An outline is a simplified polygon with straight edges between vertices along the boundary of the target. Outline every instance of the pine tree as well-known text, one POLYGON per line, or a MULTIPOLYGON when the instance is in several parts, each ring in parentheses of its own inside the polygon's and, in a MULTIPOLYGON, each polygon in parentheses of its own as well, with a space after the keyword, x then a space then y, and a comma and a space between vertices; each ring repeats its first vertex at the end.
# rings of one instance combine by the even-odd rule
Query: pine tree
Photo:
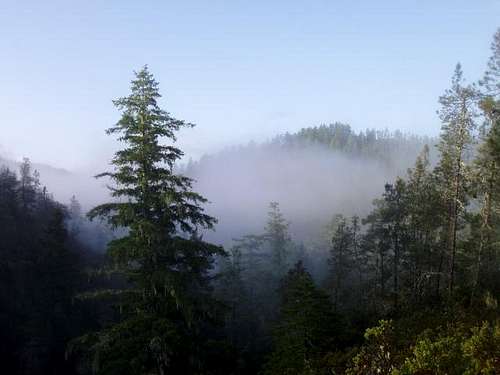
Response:
POLYGON ((274 348, 270 358, 264 368, 264 374, 290 374, 321 373, 322 366, 321 362, 328 352, 335 351, 336 341, 340 332, 338 319, 333 312, 327 294, 317 289, 310 275, 304 268, 302 262, 298 262, 288 273, 282 282, 280 316, 274 330, 273 339, 274 348))
POLYGON ((399 305, 399 298, 401 293, 402 265, 406 263, 407 254, 408 224, 407 190, 406 183, 403 179, 398 178, 394 184, 386 184, 384 192, 381 199, 376 199, 374 202, 375 207, 371 214, 365 219, 365 224, 369 224, 367 232, 364 238, 365 249, 370 252, 375 259, 376 269, 376 273, 378 273, 381 296, 383 298, 386 291, 385 284, 389 276, 392 276, 392 305, 395 310, 399 305), (391 265, 393 270, 389 271, 389 265, 391 265))
POLYGON ((69 217, 70 223, 70 232, 75 236, 79 234, 81 228, 82 222, 82 209, 81 205, 74 195, 70 199, 68 210, 69 217))
POLYGON ((0 171, 0 235, 2 239, 2 243, 0 246, 0 250, 5 251, 13 246, 9 242, 14 239, 16 235, 12 235, 19 229, 16 226, 16 221, 19 215, 19 202, 17 194, 19 183, 15 173, 3 167, 0 171))
POLYGON ((356 270, 357 276, 357 287, 359 290, 359 299, 357 302, 360 307, 363 302, 363 294, 364 282, 366 270, 367 259, 366 254, 362 251, 361 242, 362 237, 361 233, 361 229, 360 220, 358 216, 353 216, 351 219, 351 227, 352 256, 353 266, 356 270))
POLYGON ((65 225, 65 213, 63 207, 55 204, 47 218, 48 222, 40 240, 41 245, 34 257, 33 269, 36 286, 36 291, 30 319, 27 325, 30 329, 28 343, 31 356, 35 356, 49 368, 65 373, 70 370, 70 363, 64 361, 65 347, 72 335, 80 332, 79 328, 71 326, 73 322, 78 321, 75 316, 79 313, 72 302, 80 281, 79 260, 77 254, 68 247, 68 235, 65 225))
POLYGON ((430 170, 429 147, 425 146, 422 152, 416 160, 414 168, 408 170, 407 192, 408 230, 408 252, 409 257, 408 268, 410 281, 411 295, 415 303, 425 294, 430 295, 432 286, 431 282, 438 279, 437 272, 441 247, 439 241, 441 231, 446 219, 444 214, 446 210, 439 195, 436 175, 430 170))
POLYGON ((392 247, 392 262, 393 268, 392 272, 393 280, 393 299, 394 309, 398 308, 401 283, 401 264, 405 259, 405 252, 407 240, 407 213, 406 184, 403 179, 398 178, 394 184, 386 184, 383 196, 385 202, 382 212, 382 219, 387 230, 392 247))
POLYGON ((363 225, 367 226, 366 232, 363 237, 361 245, 364 253, 371 259, 369 266, 375 278, 372 288, 376 293, 376 303, 384 301, 387 289, 386 284, 389 276, 388 265, 388 261, 390 250, 390 238, 388 228, 383 224, 381 213, 381 207, 383 204, 383 200, 377 198, 374 202, 375 208, 363 221, 363 225))
MULTIPOLYGON (((131 95, 114 101, 115 106, 123 113, 116 125, 107 130, 107 134, 116 134, 125 147, 116 153, 112 161, 115 170, 96 176, 109 178, 114 186, 110 188, 114 201, 93 208, 89 213, 89 218, 104 217, 114 228, 127 228, 127 234, 108 243, 108 253, 116 270, 127 278, 130 288, 112 293, 120 296, 122 316, 120 322, 94 336, 92 350, 102 360, 100 373, 133 373, 154 371, 159 374, 175 371, 190 373, 201 366, 203 359, 200 329, 214 314, 215 304, 210 295, 209 278, 214 256, 225 254, 221 248, 202 241, 198 230, 214 227, 215 219, 204 213, 202 206, 207 200, 192 190, 192 180, 174 172, 174 165, 183 155, 182 150, 164 141, 175 142, 177 130, 194 125, 174 118, 158 106, 160 95, 157 82, 145 66, 131 83, 131 95)), ((88 336, 81 341, 90 341, 88 336)))
POLYGON ((240 324, 245 320, 243 316, 245 312, 244 310, 248 310, 248 300, 247 291, 243 279, 242 253, 239 247, 236 246, 231 249, 228 258, 222 258, 220 264, 220 276, 217 281, 217 286, 216 291, 218 296, 226 305, 228 309, 226 313, 226 330, 231 343, 235 346, 240 346, 248 345, 248 340, 250 340, 252 332, 248 332, 244 324, 240 324))
POLYGON ((271 202, 269 206, 268 218, 267 225, 265 229, 264 239, 269 243, 273 266, 277 273, 278 278, 281 278, 286 272, 288 267, 287 264, 289 253, 290 237, 288 231, 289 224, 284 217, 279 207, 279 203, 275 202, 271 202))
POLYGON ((477 224, 472 226, 473 234, 472 238, 476 252, 472 285, 471 299, 473 299, 478 287, 480 275, 494 279, 499 260, 496 253, 495 245, 500 240, 498 226, 500 222, 500 142, 500 118, 496 112, 496 103, 491 100, 483 100, 481 104, 486 118, 490 123, 487 133, 479 147, 479 151, 474 163, 474 192, 478 202, 479 210, 476 216, 478 220, 477 224), (486 257, 486 261, 482 258, 486 257))
POLYGON ((36 192, 40 185, 39 178, 39 174, 36 170, 32 171, 31 163, 28 158, 24 158, 20 166, 19 170, 20 178, 19 193, 23 211, 28 214, 33 210, 33 206, 35 202, 36 198, 36 192))
POLYGON ((344 292, 344 281, 351 267, 352 260, 351 256, 353 241, 351 228, 349 226, 345 217, 341 215, 337 215, 334 219, 334 231, 332 235, 331 244, 329 263, 330 263, 333 285, 333 305, 336 312, 338 310, 340 301, 344 292))
POLYGON ((470 170, 466 164, 473 141, 473 132, 476 127, 475 119, 476 115, 474 108, 477 98, 477 91, 471 85, 464 85, 463 74, 460 64, 457 64, 452 80, 452 85, 439 100, 441 107, 439 114, 442 124, 441 139, 438 147, 441 155, 441 159, 437 168, 441 181, 441 188, 442 196, 448 210, 446 243, 449 257, 448 276, 448 292, 452 293, 454 284, 457 243, 457 235, 460 225, 460 221, 464 214, 466 206, 466 192, 470 177, 470 170))
POLYGON ((491 55, 483 78, 479 83, 482 89, 481 98, 479 105, 483 114, 484 122, 480 146, 474 165, 474 192, 479 204, 478 221, 473 228, 473 240, 479 242, 476 246, 476 255, 471 297, 473 299, 480 282, 480 274, 484 272, 484 277, 494 278, 498 260, 495 255, 495 245, 498 241, 498 231, 496 227, 500 222, 498 215, 500 200, 500 127, 498 123, 500 111, 500 29, 498 29, 491 45, 491 55), (486 257, 486 261, 482 258, 486 257))
POLYGON ((480 82, 480 84, 485 90, 487 95, 490 96, 496 97, 500 96, 500 27, 495 34, 493 38, 493 42, 491 44, 491 48, 492 54, 489 59, 486 71, 483 78, 480 82))

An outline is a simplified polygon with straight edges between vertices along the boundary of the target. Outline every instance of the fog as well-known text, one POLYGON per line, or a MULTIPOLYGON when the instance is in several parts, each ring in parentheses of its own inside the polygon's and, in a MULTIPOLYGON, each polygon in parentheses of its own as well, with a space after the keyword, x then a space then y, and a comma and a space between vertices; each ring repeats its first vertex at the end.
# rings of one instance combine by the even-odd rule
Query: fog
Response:
MULTIPOLYGON (((210 200, 206 206, 207 212, 217 218, 218 222, 213 231, 204 232, 204 239, 229 247, 233 239, 247 234, 261 233, 265 225, 269 202, 278 201, 282 211, 289 222, 293 240, 306 241, 318 236, 335 214, 364 216, 370 209, 372 200, 381 194, 385 183, 393 181, 396 176, 402 174, 412 165, 417 153, 417 146, 404 153, 404 148, 396 150, 398 154, 391 158, 397 161, 389 165, 384 161, 362 157, 353 157, 316 145, 290 149, 274 143, 259 145, 251 144, 247 146, 235 147, 203 157, 199 160, 180 167, 180 171, 194 179, 194 189, 210 200)), ((32 168, 39 171, 41 182, 58 201, 67 204, 72 195, 76 196, 85 212, 97 204, 107 201, 109 197, 105 179, 97 180, 92 176, 109 168, 105 161, 88 169, 69 171, 35 163, 32 168)), ((4 159, 0 163, 17 170, 19 163, 4 159)))
POLYGON ((208 240, 226 245, 230 243, 231 239, 245 234, 262 232, 266 219, 269 202, 274 201, 279 202, 282 211, 290 223, 290 230, 295 240, 308 240, 324 228, 327 222, 336 214, 353 215, 365 215, 370 209, 372 200, 382 193, 385 183, 393 181, 396 176, 404 172, 412 164, 404 160, 414 160, 415 155, 405 155, 397 165, 389 166, 380 161, 363 158, 354 158, 317 146, 295 149, 288 149, 274 145, 260 146, 256 145, 226 150, 215 155, 204 157, 198 162, 188 166, 186 173, 195 180, 195 188, 210 201, 206 210, 219 220, 215 232, 209 232, 204 236, 208 240))

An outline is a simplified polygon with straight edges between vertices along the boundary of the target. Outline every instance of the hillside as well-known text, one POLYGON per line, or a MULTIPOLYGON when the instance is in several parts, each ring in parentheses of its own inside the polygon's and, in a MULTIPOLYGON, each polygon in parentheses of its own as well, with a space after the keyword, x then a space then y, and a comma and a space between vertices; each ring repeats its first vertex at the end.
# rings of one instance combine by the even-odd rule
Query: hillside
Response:
POLYGON ((393 132, 372 130, 356 133, 348 125, 336 123, 329 125, 305 128, 296 133, 280 135, 268 142, 260 144, 250 143, 245 146, 233 147, 211 155, 206 155, 196 162, 190 162, 184 172, 196 180, 196 188, 209 199, 208 211, 219 219, 215 234, 207 232, 207 238, 225 244, 241 234, 258 230, 263 222, 267 205, 272 201, 278 201, 291 222, 294 235, 300 239, 306 239, 316 234, 334 214, 341 213, 348 215, 365 213, 370 209, 371 201, 382 192, 384 184, 399 175, 405 175, 407 168, 411 167, 425 144, 435 144, 435 139, 393 132))

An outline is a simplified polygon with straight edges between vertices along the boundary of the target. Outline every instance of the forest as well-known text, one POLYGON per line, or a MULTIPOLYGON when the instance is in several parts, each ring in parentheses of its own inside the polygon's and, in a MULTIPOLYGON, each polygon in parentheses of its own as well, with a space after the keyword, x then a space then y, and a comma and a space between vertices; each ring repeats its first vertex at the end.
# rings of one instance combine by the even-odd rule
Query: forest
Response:
POLYGON ((5 161, 0 170, 0 361, 3 374, 131 375, 140 374, 268 375, 387 374, 500 374, 500 29, 497 29, 482 79, 468 84, 459 63, 452 73, 450 85, 437 100, 441 130, 438 138, 378 130, 355 131, 345 123, 325 124, 279 135, 267 142, 237 146, 184 163, 184 152, 175 145, 181 130, 195 125, 176 118, 161 106, 160 87, 147 65, 135 72, 128 95, 112 101, 120 114, 115 125, 104 131, 121 145, 108 165, 96 177, 107 185, 107 199, 87 209, 74 194, 69 202, 59 202, 43 183, 43 177, 26 157, 20 164, 5 161))

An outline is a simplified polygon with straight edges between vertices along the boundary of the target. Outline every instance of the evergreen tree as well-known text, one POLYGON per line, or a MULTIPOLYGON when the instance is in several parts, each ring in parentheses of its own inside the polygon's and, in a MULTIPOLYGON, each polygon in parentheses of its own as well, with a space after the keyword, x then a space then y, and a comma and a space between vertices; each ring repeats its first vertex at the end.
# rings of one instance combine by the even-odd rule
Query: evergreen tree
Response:
POLYGON ((406 255, 407 231, 406 182, 399 177, 394 184, 386 184, 383 196, 384 200, 384 205, 382 209, 382 219, 391 243, 392 255, 393 299, 393 305, 396 310, 398 308, 401 285, 401 265, 405 259, 406 255))
POLYGON ((288 273, 282 282, 280 316, 275 328, 273 336, 274 349, 264 369, 264 374, 299 374, 312 373, 316 374, 327 373, 322 363, 326 355, 330 352, 335 351, 336 343, 340 330, 337 318, 332 311, 332 307, 326 294, 317 289, 309 273, 304 269, 302 262, 298 262, 288 273))
POLYGON ((500 128, 498 123, 500 111, 500 28, 494 36, 491 48, 491 54, 484 77, 479 83, 482 89, 482 96, 479 103, 484 119, 484 124, 481 136, 481 141, 474 165, 474 194, 479 207, 479 211, 472 220, 472 245, 475 249, 475 257, 471 295, 473 300, 480 283, 480 274, 483 274, 483 279, 488 277, 487 283, 491 285, 491 281, 495 280, 495 275, 498 268, 497 246, 499 235, 497 227, 500 222, 499 214, 500 196, 500 128))
POLYGON ((240 248, 235 246, 231 250, 229 256, 220 260, 220 276, 217 281, 217 294, 223 302, 227 305, 228 309, 226 316, 226 330, 232 344, 240 347, 246 345, 251 338, 252 332, 247 332, 245 324, 239 324, 248 320, 243 317, 246 309, 250 308, 247 293, 246 287, 243 280, 243 275, 242 254, 240 248))
POLYGON ((473 268, 472 287, 472 300, 480 283, 480 274, 483 274, 483 278, 489 278, 488 282, 490 286, 496 277, 499 263, 498 254, 498 245, 500 238, 500 233, 498 229, 500 221, 500 123, 498 114, 495 114, 495 103, 483 101, 482 106, 487 118, 492 122, 480 147, 474 165, 474 193, 477 200, 479 209, 472 222, 472 245, 475 249, 475 259, 473 268), (488 104, 493 105, 488 108, 488 104))
POLYGON ((361 244, 362 240, 361 225, 360 220, 358 216, 353 216, 351 219, 351 243, 352 245, 351 254, 353 266, 357 275, 357 280, 353 283, 358 291, 359 299, 356 301, 358 309, 364 302, 364 294, 367 259, 366 255, 363 251, 361 244))
POLYGON ((363 224, 367 227, 366 232, 362 240, 362 248, 364 252, 370 260, 368 267, 375 278, 375 281, 372 285, 372 291, 376 293, 372 297, 372 301, 379 305, 385 306, 385 299, 387 290, 386 286, 389 275, 388 264, 388 260, 390 249, 390 244, 388 230, 381 219, 381 212, 380 207, 383 201, 379 199, 374 201, 375 209, 363 220, 363 224))
POLYGON ((380 289, 380 294, 382 299, 386 292, 386 282, 391 275, 392 277, 392 305, 394 309, 398 309, 400 293, 401 295, 402 264, 406 263, 408 230, 407 192, 406 183, 403 179, 398 178, 394 184, 386 184, 382 198, 374 201, 375 207, 374 211, 365 219, 365 224, 369 224, 365 239, 365 245, 375 258, 375 263, 379 281, 380 289), (389 271, 389 263, 392 267, 389 271))
POLYGON ((417 159, 414 168, 408 171, 408 175, 406 199, 408 232, 408 261, 407 266, 409 287, 411 291, 411 298, 416 304, 425 295, 430 296, 433 292, 433 280, 436 287, 440 276, 437 276, 440 259, 441 246, 440 239, 442 229, 445 224, 446 209, 440 198, 436 175, 430 170, 429 149, 427 145, 417 159))
POLYGON ((70 200, 68 208, 68 213, 69 217, 68 218, 70 222, 70 230, 73 235, 78 235, 80 231, 82 223, 82 208, 79 202, 73 194, 70 200))
POLYGON ((27 213, 32 210, 36 197, 36 192, 40 185, 39 180, 39 175, 37 171, 32 172, 31 163, 28 158, 24 158, 22 163, 19 168, 20 180, 20 188, 19 192, 22 205, 23 211, 27 213))
POLYGON ((455 275, 455 269, 457 246, 457 234, 466 209, 467 201, 467 190, 470 179, 470 169, 467 164, 473 141, 473 132, 476 127, 475 119, 476 115, 474 108, 477 98, 477 91, 471 85, 464 85, 463 74, 460 64, 457 64, 452 80, 452 87, 445 92, 439 99, 441 106, 439 113, 442 124, 441 140, 439 146, 441 157, 437 170, 440 178, 442 197, 447 206, 447 227, 446 244, 449 258, 448 275, 448 289, 450 294, 453 290, 455 275))
POLYGON ((133 373, 154 372, 160 374, 171 372, 194 373, 203 367, 203 340, 201 336, 205 324, 216 315, 216 305, 210 294, 209 279, 214 256, 225 254, 221 248, 204 242, 198 234, 200 229, 212 228, 216 220, 203 212, 202 204, 207 200, 192 190, 192 180, 174 172, 175 163, 184 155, 180 149, 163 141, 175 142, 178 129, 194 125, 175 119, 158 105, 160 95, 157 82, 145 66, 132 81, 130 95, 114 101, 115 106, 122 111, 122 116, 115 126, 107 130, 107 134, 116 134, 126 147, 116 153, 112 161, 114 171, 102 173, 96 177, 109 177, 114 184, 110 192, 115 201, 95 207, 89 213, 89 218, 104 217, 114 228, 127 228, 127 234, 108 243, 108 253, 118 271, 126 277, 131 287, 111 294, 119 294, 122 314, 119 322, 92 336, 85 337, 80 341, 91 342, 100 373, 133 373))
POLYGON ((480 85, 485 89, 487 96, 500 97, 500 27, 495 34, 492 41, 491 46, 491 50, 492 54, 489 59, 485 73, 483 78, 480 82, 480 85))
POLYGON ((289 253, 290 238, 288 231, 289 224, 285 219, 279 207, 279 203, 275 202, 271 202, 269 206, 268 219, 264 237, 269 245, 271 254, 273 267, 277 274, 278 278, 280 278, 287 272, 287 264, 289 253))
POLYGON ((352 232, 345 217, 341 215, 337 215, 334 220, 334 231, 332 236, 329 262, 331 269, 333 293, 333 305, 336 312, 344 293, 344 284, 343 284, 352 265, 353 260, 351 255, 353 242, 352 232))
POLYGON ((46 366, 56 372, 67 373, 72 371, 71 363, 63 361, 65 353, 65 347, 71 337, 80 332, 78 328, 73 326, 74 322, 78 322, 78 312, 73 303, 74 296, 79 287, 80 280, 79 261, 77 254, 68 247, 68 234, 65 227, 65 214, 62 207, 56 205, 49 216, 49 220, 40 240, 42 246, 39 253, 35 255, 33 270, 36 282, 34 297, 34 305, 27 325, 30 329, 28 344, 30 348, 29 356, 38 356, 40 360, 44 361, 46 366), (47 341, 49 344, 49 351, 47 351, 47 341))

